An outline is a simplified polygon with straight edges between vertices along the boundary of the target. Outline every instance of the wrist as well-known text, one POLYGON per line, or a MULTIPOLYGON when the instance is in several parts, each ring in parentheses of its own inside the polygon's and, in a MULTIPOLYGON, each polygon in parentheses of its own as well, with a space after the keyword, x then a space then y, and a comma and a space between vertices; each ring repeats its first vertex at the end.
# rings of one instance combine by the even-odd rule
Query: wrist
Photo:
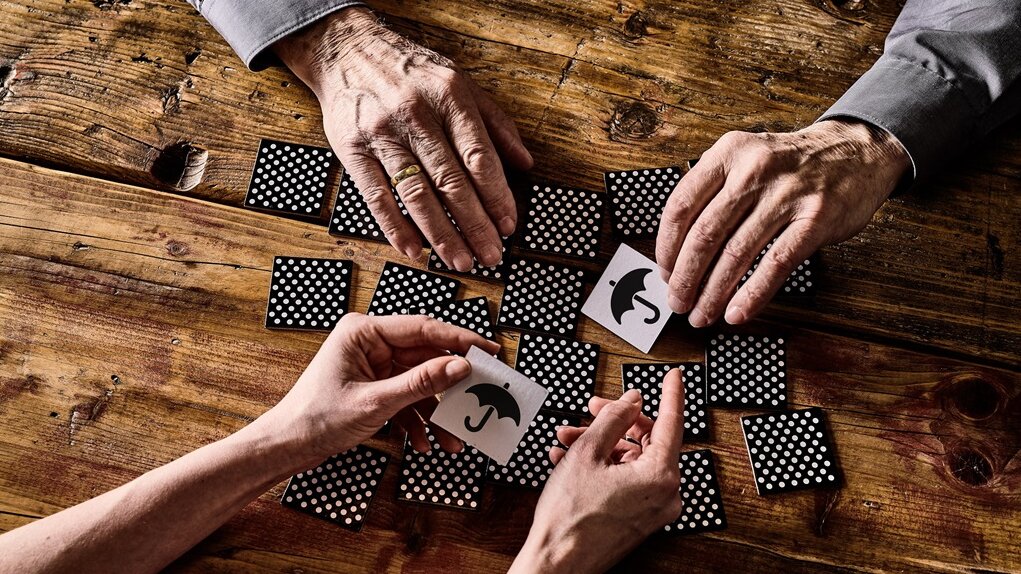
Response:
POLYGON ((352 47, 373 34, 386 29, 369 9, 361 6, 355 6, 342 9, 326 16, 304 28, 285 37, 275 43, 273 49, 278 58, 318 96, 322 92, 323 78, 352 47))
POLYGON ((309 444, 308 433, 302 432, 299 425, 294 424, 275 406, 244 428, 229 437, 238 447, 267 463, 266 471, 281 477, 286 477, 313 467, 323 461, 328 456, 322 456, 309 444))
POLYGON ((533 524, 525 543, 520 550, 509 572, 513 574, 570 572, 582 570, 577 551, 579 547, 571 536, 562 536, 539 524, 533 524))

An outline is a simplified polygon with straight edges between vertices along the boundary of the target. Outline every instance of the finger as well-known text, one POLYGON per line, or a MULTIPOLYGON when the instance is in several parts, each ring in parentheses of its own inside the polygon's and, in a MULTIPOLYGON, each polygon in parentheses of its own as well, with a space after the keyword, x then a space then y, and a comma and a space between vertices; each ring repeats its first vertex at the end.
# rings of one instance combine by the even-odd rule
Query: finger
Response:
POLYGON ((454 356, 448 356, 432 359, 405 372, 366 387, 366 392, 372 394, 372 403, 381 406, 385 414, 396 412, 420 401, 434 396, 448 389, 468 376, 472 368, 466 359, 454 356))
POLYGON ((764 308, 798 265, 802 264, 823 244, 823 239, 816 233, 808 222, 801 220, 793 223, 784 231, 765 255, 753 274, 732 299, 726 312, 726 320, 732 324, 742 323, 752 318, 764 308))
POLYGON ((640 401, 640 394, 634 390, 629 390, 620 399, 602 408, 599 415, 595 418, 589 428, 574 444, 572 450, 578 449, 597 460, 607 460, 618 441, 635 422, 640 414, 640 406, 635 401, 640 401))
POLYGON ((552 463, 556 466, 566 456, 567 452, 565 449, 555 446, 554 446, 549 449, 549 456, 552 463))
POLYGON ((398 348, 393 350, 392 361, 406 370, 434 358, 445 356, 449 354, 447 351, 435 347, 427 346, 421 346, 409 348, 398 348))
POLYGON ((422 315, 391 315, 391 316, 364 317, 377 337, 391 347, 408 348, 427 346, 464 354, 474 345, 489 353, 494 354, 500 350, 499 343, 486 339, 473 331, 459 327, 422 315))
MULTIPOLYGON (((432 182, 438 196, 449 211, 461 234, 479 262, 485 266, 496 266, 502 258, 502 243, 494 222, 480 200, 479 192, 462 165, 462 160, 455 155, 448 142, 448 135, 437 125, 424 125, 410 137, 411 149, 421 161, 432 182)), ((485 153, 485 148, 462 149, 462 158, 471 160, 478 167, 486 162, 475 157, 467 158, 467 154, 485 153)), ((451 130, 461 130, 460 122, 452 120, 451 130)), ((469 162, 464 166, 473 167, 469 162)))
POLYGON ((425 424, 419 414, 413 408, 407 408, 399 411, 390 419, 407 433, 409 442, 416 452, 427 453, 431 451, 431 444, 428 438, 425 424))
POLYGON ((531 169, 534 164, 533 158, 523 143, 515 124, 484 90, 473 84, 473 92, 478 109, 486 128, 489 133, 493 143, 503 159, 516 169, 525 170, 531 169))
POLYGON ((776 234, 787 220, 787 214, 777 207, 767 206, 760 203, 725 244, 709 275, 694 307, 710 324, 716 322, 723 313, 728 303, 734 295, 738 283, 747 272, 762 249, 776 234))
POLYGON ((637 444, 623 440, 619 440, 610 455, 611 460, 616 463, 620 463, 631 462, 638 459, 642 453, 642 447, 637 444))
POLYGON ((691 308, 701 291, 706 273, 726 239, 745 217, 753 202, 753 195, 744 191, 745 183, 737 180, 728 180, 724 187, 710 202, 692 225, 684 239, 669 281, 670 294, 668 303, 675 313, 685 313, 690 311, 689 322, 693 327, 700 328, 709 325, 707 318, 691 308))
POLYGON ((556 437, 558 441, 566 447, 571 447, 578 438, 584 434, 588 427, 581 427, 563 426, 556 430, 556 437))
POLYGON ((446 119, 446 130, 451 142, 477 191, 482 205, 501 236, 510 236, 516 228, 517 211, 513 195, 507 181, 500 158, 495 148, 478 109, 474 101, 467 101, 450 112, 446 119))
MULTIPOLYGON (((428 428, 431 430, 437 442, 444 451, 452 453, 460 452, 463 448, 462 441, 438 425, 434 424, 429 424, 428 428)), ((421 400, 414 404, 414 408, 419 414, 425 422, 430 420, 438 404, 438 400, 434 396, 421 400)))
MULTIPOLYGON (((436 252, 447 265, 461 272, 468 272, 473 266, 471 253, 451 221, 431 185, 427 173, 418 173, 398 183, 397 191, 413 220, 432 245, 436 252)), ((412 165, 418 165, 419 161, 413 154, 401 145, 387 142, 381 142, 376 144, 377 156, 388 173, 393 175, 412 165)))
POLYGON ((698 215, 723 186, 726 180, 725 157, 721 143, 717 143, 705 153, 703 158, 684 175, 666 202, 657 233, 656 250, 656 259, 663 275, 663 280, 668 280, 676 265, 681 247, 692 223, 698 215))
POLYGON ((363 153, 345 154, 342 160, 345 168, 364 199, 375 220, 391 245, 411 259, 416 260, 421 257, 422 243, 418 232, 399 208, 387 175, 379 161, 373 156, 363 153))
MULTIPOLYGON (((640 442, 651 430, 653 424, 653 420, 643 414, 638 419, 626 433, 627 436, 640 442)), ((596 416, 601 409, 606 405, 615 401, 595 396, 589 402, 589 409, 592 415, 596 416)))
POLYGON ((682 444, 684 428, 684 398, 682 378, 680 369, 673 369, 663 378, 659 414, 650 434, 645 454, 659 457, 663 460, 671 461, 676 465, 678 453, 682 444))

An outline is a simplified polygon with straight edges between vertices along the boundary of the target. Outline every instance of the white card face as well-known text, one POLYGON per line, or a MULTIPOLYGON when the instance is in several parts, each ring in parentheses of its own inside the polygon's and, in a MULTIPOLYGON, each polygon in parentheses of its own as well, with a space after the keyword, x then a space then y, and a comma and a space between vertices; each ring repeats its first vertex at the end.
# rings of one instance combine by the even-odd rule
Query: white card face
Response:
POLYGON ((473 346, 465 357, 472 366, 472 372, 468 378, 447 391, 432 415, 431 421, 489 456, 501 465, 507 464, 545 400, 549 391, 542 385, 533 381, 482 350, 473 346))
POLYGON ((651 260, 627 245, 622 243, 581 309, 582 313, 596 321, 643 352, 648 353, 660 335, 672 312, 667 302, 668 294, 668 284, 662 280, 660 268, 651 260))

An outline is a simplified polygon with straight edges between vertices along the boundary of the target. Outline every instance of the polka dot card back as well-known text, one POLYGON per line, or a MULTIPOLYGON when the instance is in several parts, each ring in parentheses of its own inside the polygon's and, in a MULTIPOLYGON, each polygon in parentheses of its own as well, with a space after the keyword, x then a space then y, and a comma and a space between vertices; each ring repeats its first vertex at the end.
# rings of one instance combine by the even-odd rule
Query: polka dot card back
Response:
MULTIPOLYGON (((342 175, 329 225, 329 231, 330 235, 353 237, 382 242, 388 241, 385 235, 372 214, 366 201, 347 171, 342 175)), ((399 209, 404 216, 410 218, 409 213, 394 189, 390 188, 399 209)))
POLYGON ((460 287, 460 281, 433 273, 387 261, 382 271, 367 312, 368 315, 394 315, 409 312, 413 313, 424 306, 437 305, 451 301, 455 298, 460 287))
POLYGON ((353 262, 345 260, 277 256, 274 260, 267 306, 266 327, 274 329, 331 330, 349 308, 353 269, 353 262))
POLYGON ((449 324, 455 325, 475 332, 487 339, 495 340, 495 334, 491 318, 488 299, 483 296, 469 299, 454 301, 422 307, 411 312, 416 314, 427 315, 449 324))
POLYGON ((527 333, 523 333, 519 341, 515 369, 531 379, 546 386, 551 392, 543 409, 582 415, 588 414, 588 401, 594 394, 600 346, 595 344, 557 337, 527 333))
POLYGON ((658 229, 660 219, 667 200, 676 187, 682 176, 681 168, 676 166, 604 173, 604 183, 611 202, 611 213, 615 233, 625 238, 653 236, 658 229))
POLYGON ((684 443, 703 442, 710 440, 709 415, 706 406, 706 380, 702 363, 689 362, 687 363, 625 363, 621 365, 623 390, 638 389, 643 396, 642 413, 654 420, 658 417, 662 385, 663 379, 670 370, 676 368, 681 368, 685 396, 684 411, 684 443))
POLYGON ((787 403, 786 362, 785 342, 783 338, 770 336, 727 334, 718 334, 711 339, 706 348, 707 383, 707 402, 710 407, 737 408, 757 407, 766 408, 784 408, 787 403))
POLYGON ((551 185, 533 185, 529 200, 521 248, 577 258, 595 258, 598 253, 604 198, 602 193, 551 185))
POLYGON ((332 151, 326 148, 263 139, 260 144, 244 205, 250 208, 305 217, 319 217, 325 202, 327 183, 335 161, 332 151))
POLYGON ((504 467, 491 461, 489 468, 489 479, 494 482, 529 488, 542 488, 554 468, 549 456, 549 448, 557 446, 556 426, 577 426, 580 422, 579 417, 548 411, 540 411, 533 421, 510 461, 504 467))
POLYGON ((834 487, 839 485, 841 479, 822 409, 814 407, 808 409, 742 417, 741 423, 758 494, 762 495, 818 487, 834 487))
POLYGON ((406 439, 397 494, 399 500, 438 505, 456 509, 473 510, 478 509, 488 466, 488 458, 473 447, 466 445, 461 452, 452 454, 442 450, 436 440, 434 434, 429 433, 431 452, 427 454, 416 452, 406 439))
POLYGON ((316 467, 293 476, 287 484, 281 499, 283 505, 356 531, 361 529, 371 501, 379 485, 389 460, 388 454, 360 445, 344 453, 333 456, 316 467))
POLYGON ((456 274, 493 282, 503 282, 507 280, 509 258, 506 257, 506 253, 510 246, 512 240, 508 238, 503 239, 502 251, 505 257, 496 266, 489 267, 483 266, 476 261, 471 269, 467 272, 463 273, 451 268, 444 263, 435 250, 431 250, 428 260, 428 268, 435 271, 456 274))
POLYGON ((727 524, 712 452, 706 449, 681 453, 679 457, 680 483, 679 491, 682 502, 682 511, 677 520, 663 529, 667 532, 682 533, 686 534, 726 529, 727 524))
POLYGON ((517 258, 510 263, 508 281, 501 301, 497 325, 505 328, 542 332, 564 336, 573 335, 577 330, 580 307, 584 293, 585 274, 583 270, 557 264, 517 258))
MULTIPOLYGON (((815 290, 815 280, 812 259, 805 259, 789 274, 777 296, 811 296, 815 290)), ((738 289, 749 280, 760 264, 768 251, 773 247, 776 238, 768 243, 756 257, 751 267, 739 282, 738 289)))

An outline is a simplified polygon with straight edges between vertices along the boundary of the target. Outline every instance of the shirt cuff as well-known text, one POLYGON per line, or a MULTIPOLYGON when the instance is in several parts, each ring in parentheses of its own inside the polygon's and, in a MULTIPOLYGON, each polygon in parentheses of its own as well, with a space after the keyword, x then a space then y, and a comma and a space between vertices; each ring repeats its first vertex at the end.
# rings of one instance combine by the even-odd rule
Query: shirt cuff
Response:
POLYGON ((904 148, 911 159, 915 181, 924 180, 934 173, 952 152, 963 149, 973 137, 978 114, 961 89, 933 71, 913 62, 884 55, 828 110, 817 121, 845 117, 854 118, 874 125, 892 134, 904 148))
POLYGON ((267 49, 276 41, 335 11, 352 6, 365 6, 364 2, 353 0, 206 0, 200 4, 202 14, 227 41, 235 52, 251 70, 258 71, 267 67, 273 62, 272 53, 267 49))

